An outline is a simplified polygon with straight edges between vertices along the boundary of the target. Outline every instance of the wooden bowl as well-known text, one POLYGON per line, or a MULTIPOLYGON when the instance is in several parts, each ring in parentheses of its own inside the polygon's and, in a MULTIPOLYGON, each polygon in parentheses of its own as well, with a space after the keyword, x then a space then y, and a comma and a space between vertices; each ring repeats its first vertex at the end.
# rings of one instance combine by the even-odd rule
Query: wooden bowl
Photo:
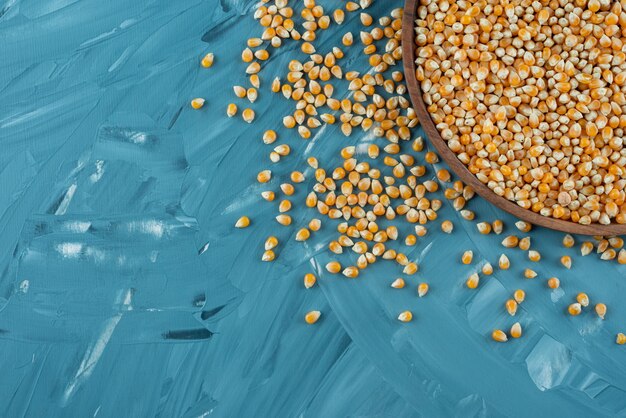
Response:
POLYGON ((430 143, 435 147, 439 154, 459 178, 466 184, 471 186, 477 194, 499 208, 519 218, 532 224, 573 234, 596 235, 609 236, 626 234, 626 225, 616 224, 604 225, 596 223, 589 225, 583 225, 573 222, 544 216, 527 209, 522 208, 512 201, 497 195, 486 185, 479 181, 457 157, 455 153, 451 151, 441 136, 429 114, 423 99, 422 92, 416 78, 415 51, 415 33, 414 29, 418 0, 406 0, 404 8, 402 42, 404 71, 410 97, 417 115, 430 143))

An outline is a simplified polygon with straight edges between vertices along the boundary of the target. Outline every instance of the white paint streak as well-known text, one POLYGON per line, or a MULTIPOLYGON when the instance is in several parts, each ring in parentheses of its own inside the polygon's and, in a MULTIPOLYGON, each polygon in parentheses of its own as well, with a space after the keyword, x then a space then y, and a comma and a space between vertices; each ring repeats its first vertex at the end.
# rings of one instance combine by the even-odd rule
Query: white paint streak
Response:
MULTIPOLYGON (((87 379, 91 376, 107 345, 114 331, 122 317, 123 313, 122 311, 105 321, 102 331, 92 344, 89 345, 84 355, 80 365, 76 373, 69 383, 64 392, 62 401, 64 407, 67 403, 71 398, 77 388, 87 379)), ((120 292, 116 299, 115 304, 119 304, 122 300, 123 295, 123 304, 126 310, 133 310, 131 305, 132 299, 131 289, 127 289, 124 293, 120 292)))
POLYGON ((76 191, 77 187, 77 183, 73 183, 68 189, 66 192, 64 197, 62 201, 55 212, 55 215, 64 215, 66 212, 76 191))

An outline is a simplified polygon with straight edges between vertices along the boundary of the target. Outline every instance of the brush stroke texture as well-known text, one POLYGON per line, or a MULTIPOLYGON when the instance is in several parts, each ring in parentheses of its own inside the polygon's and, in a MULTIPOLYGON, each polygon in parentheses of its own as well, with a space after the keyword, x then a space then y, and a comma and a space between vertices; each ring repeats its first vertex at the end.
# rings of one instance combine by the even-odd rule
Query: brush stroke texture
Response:
MULTIPOLYGON (((270 166, 259 132, 276 127, 292 105, 269 94, 268 83, 298 51, 289 42, 266 62, 254 125, 223 116, 232 85, 246 82, 239 56, 244 40, 260 33, 251 16, 252 0, 125 1, 67 0, 5 0, 0 3, 0 35, 3 60, 0 64, 0 343, 0 415, 10 417, 124 416, 143 417, 264 416, 363 417, 510 416, 626 416, 626 351, 612 343, 614 334, 626 325, 624 266, 599 261, 595 256, 574 259, 575 269, 568 272, 558 264, 559 255, 577 252, 560 248, 561 235, 543 230, 532 232, 533 247, 541 251, 545 260, 536 268, 540 278, 560 276, 563 289, 550 293, 542 280, 521 280, 526 261, 523 253, 511 249, 512 268, 485 279, 477 292, 466 292, 461 283, 486 260, 494 264, 502 250, 497 237, 480 235, 447 206, 440 215, 456 222, 452 238, 432 228, 407 255, 422 265, 419 273, 402 292, 388 288, 400 271, 394 265, 378 263, 357 281, 331 277, 321 268, 329 257, 323 248, 333 235, 330 222, 304 246, 291 240, 294 229, 276 229, 273 204, 258 204, 261 187, 252 181, 261 165, 270 166), (502 346, 489 342, 490 329, 512 323, 502 308, 505 299, 519 286, 529 293, 518 314, 526 333, 523 339, 502 346), (574 294, 583 290, 610 307, 604 323, 590 315, 570 319, 562 313, 574 294), (282 243, 277 261, 269 265, 259 261, 263 240, 276 233, 282 243), (314 269, 320 274, 319 286, 304 292, 301 275, 314 269), (302 324, 303 313, 314 307, 324 312, 315 328, 302 324), (197 60, 208 50, 217 53, 214 68, 200 68, 197 60), (463 267, 456 261, 464 249, 474 249, 476 264, 463 267), (233 232, 232 223, 243 214, 252 215, 252 227, 233 232), (415 322, 400 325, 394 318, 400 310, 413 309, 415 322), (432 285, 428 297, 417 300, 414 289, 423 279, 432 285), (196 95, 208 99, 203 111, 190 111, 187 104, 196 95)), ((350 143, 367 144, 375 139, 359 133, 347 140, 333 127, 327 127, 306 142, 279 128, 280 140, 291 145, 293 153, 275 168, 274 187, 311 154, 328 167, 336 161, 337 150, 350 143)), ((352 13, 342 27, 334 26, 320 34, 320 45, 336 44, 342 33, 359 30, 358 15, 352 13)), ((476 198, 470 205, 483 220, 504 219, 511 233, 514 220, 476 198)), ((366 61, 356 47, 347 51, 343 69, 362 67, 366 61)), ((401 3, 378 0, 370 12, 378 17, 401 3)), ((297 226, 313 215, 300 207, 292 212, 297 226)), ((293 201, 303 201, 303 187, 293 201)))

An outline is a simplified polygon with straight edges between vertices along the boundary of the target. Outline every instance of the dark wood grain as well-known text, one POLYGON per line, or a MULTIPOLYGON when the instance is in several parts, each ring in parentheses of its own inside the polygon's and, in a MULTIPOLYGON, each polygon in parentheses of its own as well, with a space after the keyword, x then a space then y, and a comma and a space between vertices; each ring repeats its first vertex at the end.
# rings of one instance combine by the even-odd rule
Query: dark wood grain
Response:
POLYGON ((589 225, 582 225, 570 221, 546 217, 527 209, 523 208, 503 197, 497 195, 486 185, 479 181, 457 157, 440 135, 425 105, 419 84, 416 79, 415 50, 415 37, 414 24, 418 0, 406 0, 404 9, 402 41, 403 55, 403 63, 406 81, 411 100, 417 115, 430 143, 435 147, 441 157, 464 183, 473 187, 477 194, 494 205, 522 220, 529 222, 535 225, 574 234, 595 235, 609 236, 626 234, 626 225, 616 224, 604 225, 596 223, 589 225))

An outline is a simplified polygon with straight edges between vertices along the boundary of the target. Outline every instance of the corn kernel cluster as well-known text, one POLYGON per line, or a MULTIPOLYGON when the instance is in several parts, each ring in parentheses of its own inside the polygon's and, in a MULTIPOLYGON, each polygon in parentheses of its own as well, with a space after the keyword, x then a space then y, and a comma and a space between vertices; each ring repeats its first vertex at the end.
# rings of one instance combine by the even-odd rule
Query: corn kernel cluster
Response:
MULTIPOLYGON (((328 13, 313 0, 304 0, 299 20, 287 0, 263 0, 254 15, 263 29, 260 37, 249 39, 241 57, 245 64, 251 87, 233 86, 235 97, 254 105, 261 89, 262 63, 270 57, 267 45, 277 49, 287 40, 301 43, 299 49, 307 58, 294 57, 280 76, 274 78, 268 90, 294 103, 294 111, 283 117, 284 128, 295 130, 300 138, 308 140, 322 134, 321 127, 340 123, 340 132, 349 137, 357 128, 372 134, 372 143, 345 147, 340 152, 340 165, 324 168, 315 157, 308 157, 302 171, 292 171, 286 179, 276 179, 271 169, 264 167, 257 174, 257 182, 267 186, 260 196, 269 203, 279 199, 275 220, 280 226, 297 228, 293 240, 303 242, 309 240, 322 228, 324 218, 335 224, 337 235, 328 245, 328 250, 337 257, 326 264, 325 269, 332 274, 342 274, 348 278, 356 278, 371 264, 381 259, 396 263, 404 276, 390 281, 391 289, 404 289, 409 279, 420 267, 401 250, 413 246, 427 234, 429 224, 438 221, 438 212, 447 200, 465 221, 475 222, 479 233, 500 235, 506 227, 501 220, 476 222, 476 214, 465 206, 474 196, 473 189, 454 179, 446 169, 433 170, 429 167, 439 161, 436 154, 425 149, 425 140, 412 134, 419 122, 408 100, 402 71, 397 67, 402 58, 401 44, 402 10, 398 9, 376 20, 365 11, 374 0, 346 1, 343 7, 328 13), (318 52, 315 45, 316 32, 344 22, 350 13, 358 11, 362 27, 359 39, 370 68, 345 71, 342 67, 343 49, 353 47, 354 35, 349 31, 341 37, 341 46, 325 47, 326 51, 318 52), (302 225, 296 226, 290 214, 296 204, 291 200, 297 188, 305 188, 307 194, 303 205, 318 213, 302 225), (412 232, 402 238, 398 228, 412 225, 412 232), (357 260, 345 266, 338 260, 349 255, 357 260), (313 178, 307 178, 304 173, 313 171, 313 178), (346 82, 346 88, 339 90, 340 82, 346 82)), ((622 238, 594 237, 596 242, 586 241, 580 245, 581 256, 586 256, 596 249, 600 259, 626 264, 626 251, 622 238)), ((478 289, 481 277, 494 274, 494 268, 486 259, 475 264, 473 250, 467 250, 460 257, 461 263, 474 270, 465 281, 467 289, 478 289)), ((504 249, 525 251, 530 263, 539 263, 542 255, 531 247, 531 236, 508 235, 501 241, 504 249)), ((275 130, 262 133, 262 143, 274 147, 269 153, 270 163, 277 164, 292 152, 288 144, 274 144, 280 138, 275 130)), ((273 262, 280 254, 280 240, 273 235, 266 238, 260 257, 263 262, 273 262)), ((513 318, 526 298, 525 290, 517 289, 503 304, 503 309, 513 318)), ((496 342, 522 337, 522 324, 515 321, 507 332, 495 328, 491 336, 496 342)), ((580 315, 590 304, 590 298, 582 291, 566 309, 572 316, 580 315)), ((319 281, 314 274, 308 273, 303 276, 303 287, 311 290, 319 281)), ((323 313, 312 309, 303 316, 307 324, 315 324, 323 313)), ((501 270, 508 270, 512 263, 503 252, 495 264, 501 270)), ((420 282, 416 288, 416 297, 425 297, 430 289, 428 282, 420 282)), ((454 234, 454 224, 449 220, 443 220, 438 225, 445 234, 454 234)), ((242 120, 252 124, 256 115, 251 106, 242 111, 242 120)), ((411 310, 398 312, 397 321, 410 322, 415 317, 411 310)), ((520 221, 515 224, 521 235, 530 233, 532 226, 526 222, 520 221)), ((235 228, 248 228, 252 222, 248 216, 242 216, 235 223, 235 228)), ((607 312, 606 304, 595 303, 595 314, 603 320, 607 312)), ((548 290, 559 289, 560 279, 553 277, 546 280, 548 290)), ((201 59, 202 67, 211 68, 215 58, 211 53, 201 59)), ((227 117, 237 116, 238 106, 231 102, 226 108, 227 117)), ((533 268, 525 268, 523 278, 531 280, 539 276, 533 268)), ((575 245, 575 238, 567 234, 563 239, 563 246, 570 249, 575 245)), ((191 101, 193 109, 201 109, 205 99, 198 98, 191 101)), ((572 267, 571 256, 563 255, 561 262, 567 269, 572 267)), ((626 344, 626 337, 620 332, 615 339, 618 344, 626 344)), ((452 7, 444 2, 438 6, 446 10, 452 7)), ((532 163, 546 160, 535 157, 532 163)))
POLYGON ((477 178, 496 194, 542 215, 587 225, 592 224, 626 223, 626 151, 623 140, 626 124, 626 24, 625 1, 595 0, 511 0, 447 1, 421 0, 416 21, 416 76, 421 86, 424 100, 437 128, 449 147, 477 178))

